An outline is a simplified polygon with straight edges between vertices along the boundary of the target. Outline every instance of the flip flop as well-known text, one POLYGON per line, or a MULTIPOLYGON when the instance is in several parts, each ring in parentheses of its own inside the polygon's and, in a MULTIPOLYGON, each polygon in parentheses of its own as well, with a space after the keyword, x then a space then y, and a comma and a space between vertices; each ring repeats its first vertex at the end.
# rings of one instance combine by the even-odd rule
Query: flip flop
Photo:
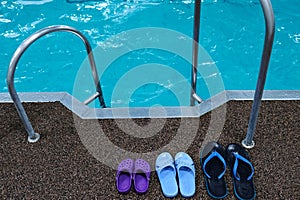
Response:
POLYGON ((175 159, 175 164, 177 171, 179 183, 179 187, 181 195, 186 198, 191 197, 195 194, 195 170, 194 163, 191 157, 187 154, 183 152, 180 152, 176 154, 175 159))
POLYGON ((159 155, 156 160, 156 170, 157 174, 161 187, 164 196, 169 197, 175 197, 178 193, 178 188, 176 178, 176 170, 174 165, 174 161, 170 153, 164 152, 159 155))
POLYGON ((132 182, 132 176, 134 164, 134 161, 131 159, 127 159, 125 160, 124 160, 119 164, 118 169, 116 173, 116 184, 117 190, 121 193, 128 193, 130 190, 132 182))
POLYGON ((150 176, 151 171, 149 163, 144 160, 140 159, 138 159, 135 161, 133 178, 134 182, 134 187, 137 193, 142 194, 146 192, 147 192, 149 186, 150 176))
POLYGON ((234 191, 236 197, 241 200, 250 200, 255 198, 256 194, 254 184, 253 182, 254 168, 251 162, 250 163, 250 159, 249 155, 243 147, 237 144, 229 144, 226 149, 226 159, 230 169, 233 181, 234 191))
POLYGON ((224 158, 225 157, 225 153, 223 148, 222 145, 216 142, 211 142, 206 145, 201 153, 200 158, 200 162, 202 169, 204 173, 204 177, 207 191, 209 195, 213 198, 217 198, 217 199, 226 197, 228 193, 226 183, 224 177, 226 170, 226 162, 224 158))

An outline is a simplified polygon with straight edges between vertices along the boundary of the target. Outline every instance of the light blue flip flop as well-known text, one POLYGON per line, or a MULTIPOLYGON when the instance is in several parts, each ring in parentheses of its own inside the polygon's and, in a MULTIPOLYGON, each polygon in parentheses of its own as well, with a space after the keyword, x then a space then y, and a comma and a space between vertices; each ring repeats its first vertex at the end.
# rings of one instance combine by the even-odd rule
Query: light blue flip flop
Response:
POLYGON ((186 198, 191 197, 195 194, 195 170, 194 163, 191 157, 187 154, 183 152, 180 152, 176 154, 175 159, 175 165, 177 170, 179 183, 179 187, 181 195, 186 198))
POLYGON ((157 174, 161 187, 164 196, 169 197, 175 197, 178 193, 178 188, 176 178, 176 171, 173 158, 172 158, 171 154, 167 153, 168 152, 163 152, 157 157, 156 162, 156 170, 157 174))

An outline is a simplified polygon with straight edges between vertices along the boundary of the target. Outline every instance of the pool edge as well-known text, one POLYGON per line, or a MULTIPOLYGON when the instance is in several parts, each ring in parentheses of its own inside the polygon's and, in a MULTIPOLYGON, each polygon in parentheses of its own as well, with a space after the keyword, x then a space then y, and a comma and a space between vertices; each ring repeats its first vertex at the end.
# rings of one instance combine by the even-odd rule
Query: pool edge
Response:
MULTIPOLYGON (((170 118, 193 117, 198 117, 213 110, 229 101, 236 100, 236 101, 245 100, 253 100, 255 90, 226 90, 193 107, 186 106, 170 107, 150 107, 114 108, 107 108, 103 109, 99 108, 96 109, 90 108, 68 93, 66 92, 22 92, 18 93, 21 101, 33 103, 36 102, 59 102, 78 116, 83 119, 95 119, 130 118, 170 118)), ((262 100, 300 100, 300 90, 265 90, 263 96, 262 100)), ((0 93, 0 103, 13 103, 8 93, 0 93)))

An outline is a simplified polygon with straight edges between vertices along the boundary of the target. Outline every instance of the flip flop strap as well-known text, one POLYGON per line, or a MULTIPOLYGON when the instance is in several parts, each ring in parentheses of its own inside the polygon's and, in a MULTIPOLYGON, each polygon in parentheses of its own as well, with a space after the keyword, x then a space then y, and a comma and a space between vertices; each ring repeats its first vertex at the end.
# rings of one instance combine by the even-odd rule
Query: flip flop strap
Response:
POLYGON ((171 167, 174 173, 175 172, 176 174, 176 170, 175 166, 174 161, 167 160, 165 161, 159 165, 156 166, 156 170, 160 172, 161 171, 165 168, 167 167, 171 167))
POLYGON ((212 178, 211 177, 206 171, 206 168, 205 168, 207 164, 212 158, 216 157, 220 159, 224 166, 224 170, 218 177, 218 179, 221 179, 224 175, 226 171, 226 163, 224 159, 221 154, 220 155, 217 151, 213 151, 207 158, 204 162, 203 166, 203 170, 205 174, 208 178, 212 178))
POLYGON ((186 167, 190 169, 195 175, 194 168, 194 163, 188 162, 183 161, 185 160, 178 160, 180 161, 176 161, 175 164, 175 165, 178 170, 182 167, 186 167))
POLYGON ((126 172, 131 173, 134 171, 130 168, 128 167, 124 167, 122 168, 118 168, 117 170, 118 174, 122 172, 126 172))
POLYGON ((123 172, 127 172, 131 175, 129 176, 132 177, 133 167, 133 161, 129 159, 125 159, 127 160, 123 160, 119 165, 117 171, 116 177, 117 179, 119 175, 123 172))
POLYGON ((236 158, 235 161, 233 169, 233 173, 235 178, 239 181, 240 181, 240 177, 237 175, 237 171, 239 162, 238 160, 240 160, 244 162, 250 166, 251 167, 251 171, 252 171, 248 178, 246 179, 249 180, 253 177, 254 173, 254 168, 251 162, 250 161, 239 154, 237 153, 233 153, 233 154, 235 157, 236 158))
POLYGON ((150 171, 146 169, 139 167, 135 169, 133 174, 134 178, 138 172, 139 171, 140 171, 145 174, 148 180, 150 180, 150 171))

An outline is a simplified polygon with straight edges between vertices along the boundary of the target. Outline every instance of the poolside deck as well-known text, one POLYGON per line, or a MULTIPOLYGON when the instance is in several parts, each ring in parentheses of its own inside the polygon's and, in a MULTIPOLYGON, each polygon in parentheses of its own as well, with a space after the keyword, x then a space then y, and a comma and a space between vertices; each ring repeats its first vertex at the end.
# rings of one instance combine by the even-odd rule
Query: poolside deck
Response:
MULTIPOLYGON (((0 199, 6 199, 148 199, 164 199, 155 173, 152 171, 149 191, 144 195, 137 195, 132 189, 129 194, 123 195, 118 194, 115 188, 115 171, 103 164, 92 156, 82 143, 74 125, 73 113, 57 102, 54 103, 25 103, 25 108, 36 131, 42 134, 40 141, 34 144, 27 144, 25 131, 19 119, 12 103, 0 103, 0 145, 0 161, 1 165, 0 178, 0 199)), ((257 193, 257 199, 300 199, 300 163, 299 157, 300 135, 300 101, 263 101, 255 137, 256 146, 249 151, 256 171, 254 177, 257 193)), ((195 162, 196 170, 196 193, 193 199, 210 199, 206 192, 202 174, 199 163, 199 145, 203 140, 210 121, 210 112, 198 118, 167 119, 163 129, 156 135, 148 139, 138 140, 122 132, 114 120, 98 120, 106 134, 113 143, 117 144, 122 148, 139 152, 146 152, 164 145, 175 135, 181 120, 199 120, 200 124, 197 134, 187 152, 191 155, 195 162)), ((239 143, 244 138, 251 107, 251 101, 231 101, 226 104, 227 108, 225 124, 219 142, 225 145, 232 142, 239 143)), ((229 193, 227 199, 233 199, 233 190, 229 170, 226 177, 229 193)), ((150 119, 139 119, 135 122, 141 126, 148 123, 150 119)), ((90 121, 77 118, 84 125, 90 121)), ((177 199, 182 198, 178 194, 177 199)))

